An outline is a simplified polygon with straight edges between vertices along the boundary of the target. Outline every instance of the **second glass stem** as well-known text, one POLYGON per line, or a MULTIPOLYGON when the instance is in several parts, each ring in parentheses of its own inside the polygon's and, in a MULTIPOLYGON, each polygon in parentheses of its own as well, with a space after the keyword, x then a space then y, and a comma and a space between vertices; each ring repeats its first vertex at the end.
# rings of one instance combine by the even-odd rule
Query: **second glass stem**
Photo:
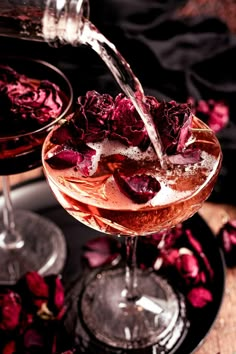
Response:
POLYGON ((129 237, 125 237, 126 255, 126 266, 125 275, 126 295, 126 299, 129 301, 134 301, 137 299, 138 295, 137 286, 138 286, 137 281, 137 269, 136 254, 138 237, 137 237, 127 236, 129 237))
POLYGON ((9 177, 7 176, 2 176, 2 184, 4 200, 3 208, 2 212, 3 224, 4 229, 0 231, 0 247, 6 249, 15 249, 20 248, 22 247, 24 243, 21 236, 19 232, 17 232, 15 225, 14 212, 11 199, 10 192, 10 186, 9 177))

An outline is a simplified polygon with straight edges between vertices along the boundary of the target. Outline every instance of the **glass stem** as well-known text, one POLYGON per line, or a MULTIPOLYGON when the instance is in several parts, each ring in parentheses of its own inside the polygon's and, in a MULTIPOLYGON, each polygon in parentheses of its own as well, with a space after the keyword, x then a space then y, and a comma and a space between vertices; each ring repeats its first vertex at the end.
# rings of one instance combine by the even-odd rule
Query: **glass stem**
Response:
POLYGON ((138 287, 137 280, 137 270, 136 253, 138 237, 128 236, 129 237, 125 237, 126 257, 126 266, 125 275, 126 295, 126 299, 129 301, 135 301, 139 297, 138 294, 137 285, 138 287))
POLYGON ((12 202, 10 194, 10 186, 9 177, 7 176, 2 176, 2 185, 4 201, 2 213, 3 215, 2 220, 3 218, 3 229, 0 233, 0 247, 6 249, 13 249, 20 248, 24 245, 22 244, 24 243, 20 234, 16 229, 12 202))

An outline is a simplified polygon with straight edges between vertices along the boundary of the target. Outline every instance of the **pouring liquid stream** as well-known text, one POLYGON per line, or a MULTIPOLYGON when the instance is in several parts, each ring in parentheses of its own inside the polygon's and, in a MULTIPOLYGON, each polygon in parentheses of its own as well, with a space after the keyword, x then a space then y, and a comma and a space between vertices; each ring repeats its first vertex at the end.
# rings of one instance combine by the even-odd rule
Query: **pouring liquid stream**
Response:
POLYGON ((165 166, 165 161, 163 156, 161 139, 158 132, 155 127, 151 116, 145 108, 145 97, 142 86, 138 79, 134 74, 129 65, 116 48, 90 21, 84 19, 84 26, 82 36, 80 39, 81 43, 91 47, 100 57, 105 63, 114 76, 117 82, 123 91, 133 104, 144 123, 148 134, 161 165, 163 169, 165 166))

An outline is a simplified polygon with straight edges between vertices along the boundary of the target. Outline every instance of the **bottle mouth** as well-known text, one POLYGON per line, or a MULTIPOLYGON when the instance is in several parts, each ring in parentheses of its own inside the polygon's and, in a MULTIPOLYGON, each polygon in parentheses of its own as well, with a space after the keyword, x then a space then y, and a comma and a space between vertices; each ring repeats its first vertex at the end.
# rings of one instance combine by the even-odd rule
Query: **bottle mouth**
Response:
POLYGON ((59 43, 62 44, 67 44, 76 45, 80 44, 80 39, 83 29, 84 24, 84 20, 88 18, 90 11, 89 0, 47 0, 45 9, 42 21, 42 30, 45 41, 49 44, 55 46, 59 43))

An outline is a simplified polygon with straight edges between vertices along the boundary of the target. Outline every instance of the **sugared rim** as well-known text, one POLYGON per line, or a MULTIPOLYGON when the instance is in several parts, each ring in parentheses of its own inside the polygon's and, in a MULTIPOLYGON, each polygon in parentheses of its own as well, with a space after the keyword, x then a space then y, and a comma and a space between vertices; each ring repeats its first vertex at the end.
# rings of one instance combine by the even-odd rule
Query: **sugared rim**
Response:
POLYGON ((9 139, 13 140, 14 139, 27 136, 38 133, 42 131, 46 130, 57 123, 62 117, 66 116, 70 109, 72 105, 73 99, 73 91, 72 86, 69 80, 66 76, 62 71, 52 64, 46 61, 38 59, 22 57, 23 56, 2 56, 1 54, 0 59, 0 63, 4 62, 6 65, 8 60, 11 61, 25 61, 32 62, 38 64, 39 64, 48 68, 59 75, 65 82, 68 87, 69 96, 69 98, 67 94, 66 97, 68 98, 68 102, 65 108, 61 114, 56 118, 48 124, 45 125, 36 130, 30 131, 26 133, 19 134, 0 137, 0 142, 9 139))

